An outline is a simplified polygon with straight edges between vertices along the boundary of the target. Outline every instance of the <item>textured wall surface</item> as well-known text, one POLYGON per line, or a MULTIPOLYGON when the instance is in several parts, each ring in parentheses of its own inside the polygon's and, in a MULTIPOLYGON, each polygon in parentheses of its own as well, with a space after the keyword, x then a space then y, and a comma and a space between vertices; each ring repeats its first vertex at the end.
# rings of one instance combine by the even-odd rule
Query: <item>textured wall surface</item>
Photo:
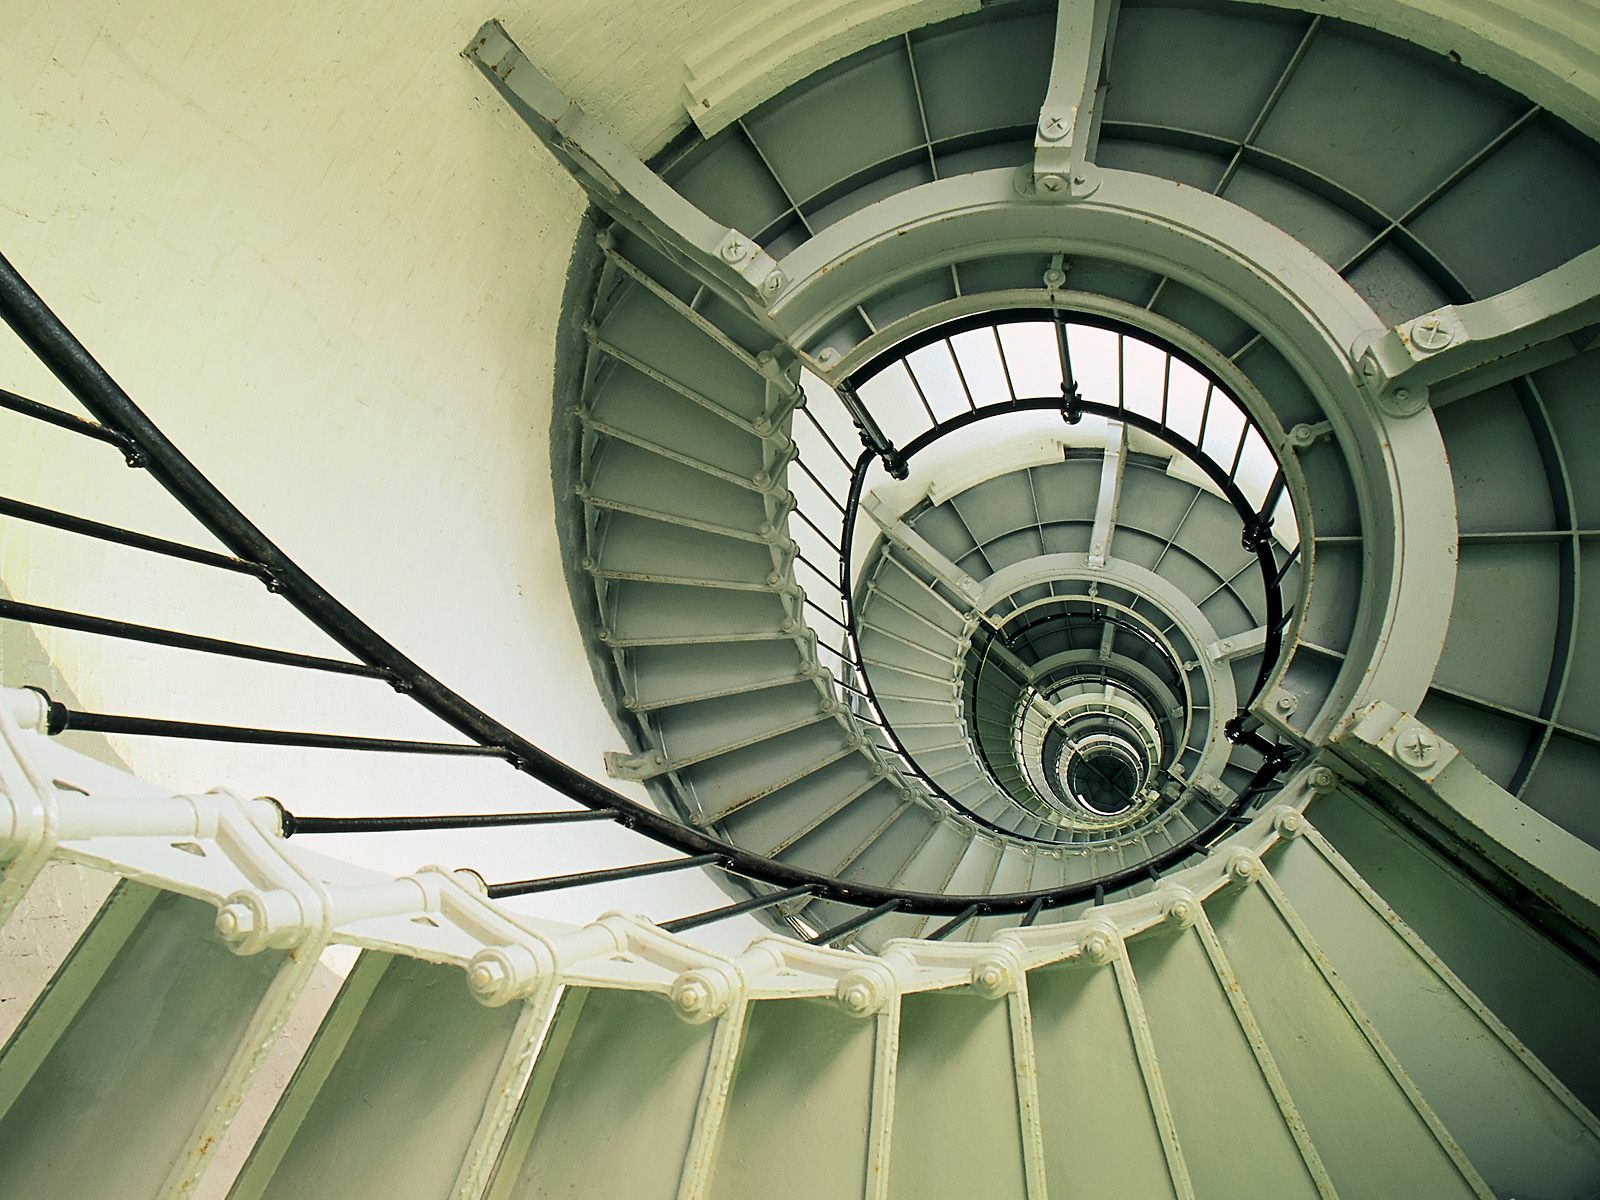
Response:
MULTIPOLYGON (((287 2, 253 6, 13 0, 0 27, 0 77, 13 102, 0 107, 0 250, 15 262, 159 424, 226 493, 354 611, 481 706, 591 773, 620 741, 593 690, 561 576, 551 513, 547 434, 559 300, 582 205, 578 192, 457 52, 492 14, 559 83, 645 155, 686 125, 684 81, 717 82, 719 37, 760 13, 734 0, 548 0, 495 10, 457 0, 420 6, 287 2)), ((432 738, 446 733, 379 683, 304 677, 283 668, 215 663, 192 654, 43 631, 39 643, 59 677, 92 710, 432 738)), ((0 527, 0 584, 16 599, 298 649, 327 650, 318 635, 255 584, 9 522, 0 527)), ((493 762, 458 764, 119 739, 114 748, 139 773, 178 788, 272 792, 303 813, 545 806, 551 798, 493 762)), ((1488 1, 1326 4, 1293 6, 1344 13, 1444 46, 1519 83, 1581 127, 1595 128, 1596 69, 1591 0, 1533 7, 1488 1)), ((118 465, 114 451, 1 413, 6 495, 203 544, 204 537, 151 481, 118 465)), ((340 852, 389 870, 471 859, 491 877, 526 876, 651 850, 612 831, 586 830, 576 843, 547 837, 380 839, 340 843, 340 852)), ((796 38, 764 47, 774 85, 849 47, 850 6, 829 5, 796 38)), ((23 351, 0 335, 0 386, 72 407, 23 351)), ((940 6, 874 3, 871 36, 940 6)), ((14 654, 4 682, 38 682, 38 662, 18 676, 14 654)), ((729 58, 726 73, 748 78, 754 64, 729 58)))
MULTIPOLYGON (((206 4, 22 3, 0 26, 0 71, 13 102, 0 107, 0 247, 160 426, 220 488, 347 606, 477 704, 591 773, 620 741, 593 688, 560 570, 553 524, 547 444, 555 330, 581 195, 459 53, 489 11, 463 2, 422 6, 284 4, 219 10, 206 4)), ((40 646, 85 708, 99 711, 424 738, 455 737, 382 685, 41 629, 40 646)), ((0 584, 17 600, 294 649, 330 652, 320 635, 256 583, 6 520, 0 528, 0 584)), ((138 774, 185 791, 218 785, 278 796, 300 813, 550 807, 556 799, 493 761, 450 762, 118 739, 115 748, 138 774)), ((561 2, 501 14, 523 44, 643 151, 685 123, 674 44, 692 42, 736 5, 620 6, 601 15, 592 6, 561 2)), ((115 450, 4 413, 5 495, 199 544, 210 541, 151 480, 122 466, 115 450)), ((491 878, 521 877, 656 852, 641 840, 589 825, 574 837, 346 839, 335 851, 389 870, 470 861, 491 878)), ((0 335, 0 385, 68 409, 76 406, 7 334, 0 335)), ((49 682, 13 654, 6 684, 49 682)), ((720 895, 678 880, 671 894, 720 895)))

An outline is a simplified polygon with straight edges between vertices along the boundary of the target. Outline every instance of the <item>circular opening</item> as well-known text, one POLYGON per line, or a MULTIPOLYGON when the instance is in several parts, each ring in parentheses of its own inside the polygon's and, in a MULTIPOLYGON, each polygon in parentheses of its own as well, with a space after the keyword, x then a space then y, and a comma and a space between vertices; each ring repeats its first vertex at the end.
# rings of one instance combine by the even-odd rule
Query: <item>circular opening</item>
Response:
POLYGON ((1134 804, 1138 782, 1138 777, 1133 765, 1122 755, 1106 749, 1073 757, 1068 769, 1068 786, 1077 801, 1098 814, 1109 816, 1128 811, 1134 804))

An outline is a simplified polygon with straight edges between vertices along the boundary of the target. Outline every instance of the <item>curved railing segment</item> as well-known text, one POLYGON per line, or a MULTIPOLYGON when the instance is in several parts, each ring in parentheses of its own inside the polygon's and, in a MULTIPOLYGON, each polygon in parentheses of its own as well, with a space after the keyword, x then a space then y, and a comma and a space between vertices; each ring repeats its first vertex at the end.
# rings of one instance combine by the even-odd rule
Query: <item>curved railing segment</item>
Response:
MULTIPOLYGON (((845 652, 832 651, 850 669, 852 690, 862 697, 871 712, 859 715, 883 734, 900 768, 942 802, 986 830, 1009 837, 1019 835, 974 812, 934 781, 914 758, 883 713, 860 647, 852 572, 855 533, 869 474, 880 464, 893 479, 907 479, 913 458, 940 440, 990 418, 1028 412, 1060 412, 1066 424, 1079 424, 1085 415, 1099 415, 1160 440, 1203 473, 1241 519, 1241 545, 1255 555, 1263 586, 1265 643, 1255 681, 1227 726, 1228 737, 1258 749, 1261 740, 1244 734, 1249 707, 1261 693, 1281 657, 1284 631, 1293 612, 1284 605, 1283 583, 1299 554, 1298 546, 1280 561, 1273 548, 1273 516, 1288 487, 1283 467, 1274 454, 1275 473, 1258 508, 1237 480, 1243 448, 1253 430, 1271 453, 1270 443, 1243 407, 1233 403, 1245 420, 1231 465, 1223 466, 1204 450, 1208 406, 1192 441, 1163 421, 1127 407, 1125 393, 1114 403, 1085 399, 1078 388, 1067 347, 1067 324, 1085 325, 1143 338, 1143 332, 1101 317, 1056 311, 1020 309, 968 318, 928 330, 869 361, 840 387, 838 394, 865 448, 852 462, 844 455, 808 405, 799 409, 851 472, 845 499, 834 498, 809 467, 806 472, 840 513, 840 535, 835 545, 839 563, 837 580, 826 580, 838 594, 839 618, 813 605, 844 632, 845 652), (919 348, 975 328, 1029 320, 1053 322, 1057 332, 1063 393, 1055 396, 1017 396, 979 404, 962 378, 968 410, 939 421, 917 387, 931 422, 926 429, 899 446, 884 435, 882 417, 863 402, 859 389, 886 367, 905 360, 919 348)), ((1223 386, 1211 373, 1173 347, 1159 349, 1197 371, 1212 389, 1223 386)), ((817 521, 796 507, 797 515, 820 534, 817 521)), ((826 573, 811 565, 814 574, 827 579, 826 573)))
MULTIPOLYGON (((488 885, 491 897, 520 895, 709 865, 780 891, 667 924, 685 927, 803 896, 863 908, 865 913, 810 939, 821 944, 837 940, 890 911, 926 915, 1022 913, 1027 924, 1044 908, 1073 903, 1149 877, 1151 871, 1203 852, 1242 821, 1250 790, 1205 830, 1152 863, 1098 881, 1049 891, 978 895, 920 893, 841 880, 751 853, 672 819, 591 779, 484 712, 423 669, 339 602, 263 533, 205 477, 151 421, 7 261, 0 255, 0 316, 95 420, 89 421, 9 392, 0 392, 0 406, 118 447, 130 465, 145 470, 228 550, 219 554, 15 501, 5 501, 6 515, 230 571, 255 575, 357 660, 352 662, 291 653, 25 605, 2 616, 211 653, 381 679, 471 741, 462 744, 236 727, 73 711, 61 703, 49 702, 49 732, 69 730, 257 744, 403 753, 499 757, 583 808, 577 811, 512 814, 322 818, 283 813, 284 835, 611 820, 680 853, 685 857, 610 869, 488 885)), ((1285 750, 1259 776, 1265 789, 1290 761, 1285 750)))

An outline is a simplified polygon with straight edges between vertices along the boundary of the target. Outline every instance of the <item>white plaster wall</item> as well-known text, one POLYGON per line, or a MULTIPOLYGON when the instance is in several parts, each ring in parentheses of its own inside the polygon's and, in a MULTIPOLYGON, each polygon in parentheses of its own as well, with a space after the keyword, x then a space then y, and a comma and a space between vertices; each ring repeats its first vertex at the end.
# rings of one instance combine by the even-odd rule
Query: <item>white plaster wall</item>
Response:
MULTIPOLYGON (((274 4, 4 0, 0 55, 0 250, 14 261, 142 405, 215 482, 335 594, 408 653, 493 714, 591 773, 619 739, 595 696, 560 571, 551 513, 547 439, 557 305, 582 204, 578 192, 457 52, 490 14, 571 94, 646 155, 684 125, 685 62, 706 89, 759 75, 780 82, 850 48, 852 6, 829 2, 793 37, 741 56, 726 34, 794 6, 781 0, 524 0, 499 11, 465 0, 414 5, 288 0, 274 4)), ((384 687, 44 631, 43 651, 86 707, 107 711, 427 737, 444 732, 384 687)), ((300 649, 325 650, 318 635, 256 584, 0 521, 0 588, 29 601, 300 649)), ((114 740, 135 771, 176 787, 271 792, 301 812, 427 811, 548 804, 552 799, 501 765, 114 740)), ((114 451, 0 413, 3 493, 175 537, 205 539, 152 482, 118 465, 114 451)), ((1402 0, 1383 18, 1515 59, 1524 47, 1545 61, 1498 64, 1584 125, 1592 114, 1594 36, 1570 37, 1572 17, 1472 0, 1443 21, 1436 0, 1402 0)), ((539 835, 372 838, 339 843, 349 857, 397 871, 427 860, 475 863, 491 878, 546 873, 655 851, 617 832, 586 827, 577 839, 539 835)), ((71 406, 18 347, 0 333, 0 386, 71 406)), ((874 0, 872 36, 939 10, 938 0, 874 0)), ((592 913, 607 897, 587 893, 572 911, 592 913)))
MULTIPOLYGON (((609 7, 564 0, 493 12, 478 3, 122 3, 7 0, 0 33, 0 252, 9 257, 166 433, 285 550, 371 625, 486 710, 591 774, 621 741, 596 696, 558 563, 547 442, 557 310, 582 205, 580 194, 459 53, 485 17, 495 14, 568 88, 646 153, 682 124, 680 51, 740 6, 732 2, 609 7)), ((41 629, 42 648, 86 709, 121 713, 457 740, 386 686, 41 629)), ((118 737, 113 748, 136 773, 181 790, 226 785, 281 797, 294 811, 324 813, 549 807, 561 802, 498 762, 265 750, 118 737)), ((0 587, 25 601, 314 652, 331 650, 318 633, 256 583, 4 520, 0 525, 0 587)), ((210 544, 154 482, 122 466, 115 450, 0 413, 0 493, 159 534, 210 544)), ((430 861, 473 865, 496 880, 660 856, 658 848, 618 831, 586 825, 573 832, 342 838, 331 851, 397 872, 430 861)), ((0 330, 0 386, 72 409, 73 405, 9 335, 0 330)), ((711 887, 668 876, 663 916, 722 899, 711 887)), ((540 911, 586 917, 619 900, 612 888, 544 902, 540 911)), ((3 682, 40 682, 14 655, 3 682)))

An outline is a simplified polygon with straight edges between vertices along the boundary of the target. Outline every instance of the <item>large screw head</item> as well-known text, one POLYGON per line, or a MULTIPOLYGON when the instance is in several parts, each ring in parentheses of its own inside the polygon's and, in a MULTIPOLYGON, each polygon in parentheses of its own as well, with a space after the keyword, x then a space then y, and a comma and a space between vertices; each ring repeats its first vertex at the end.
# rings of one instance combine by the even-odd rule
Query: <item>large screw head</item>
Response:
POLYGON ((745 242, 737 237, 729 237, 722 245, 720 249, 720 255, 728 263, 737 263, 747 256, 749 249, 745 242))
POLYGON ((1068 130, 1067 120, 1059 114, 1049 114, 1041 117, 1038 128, 1040 136, 1046 140, 1054 141, 1059 140, 1065 136, 1068 130))
POLYGON ((1396 736, 1395 743, 1396 751, 1403 762, 1414 770, 1422 770, 1435 764, 1439 758, 1439 746, 1437 740, 1425 729, 1415 724, 1401 729, 1396 736))
POLYGON ((1454 333, 1436 317, 1427 316, 1414 323, 1410 331, 1410 340, 1413 346, 1423 351, 1434 352, 1443 349, 1454 340, 1454 333))

